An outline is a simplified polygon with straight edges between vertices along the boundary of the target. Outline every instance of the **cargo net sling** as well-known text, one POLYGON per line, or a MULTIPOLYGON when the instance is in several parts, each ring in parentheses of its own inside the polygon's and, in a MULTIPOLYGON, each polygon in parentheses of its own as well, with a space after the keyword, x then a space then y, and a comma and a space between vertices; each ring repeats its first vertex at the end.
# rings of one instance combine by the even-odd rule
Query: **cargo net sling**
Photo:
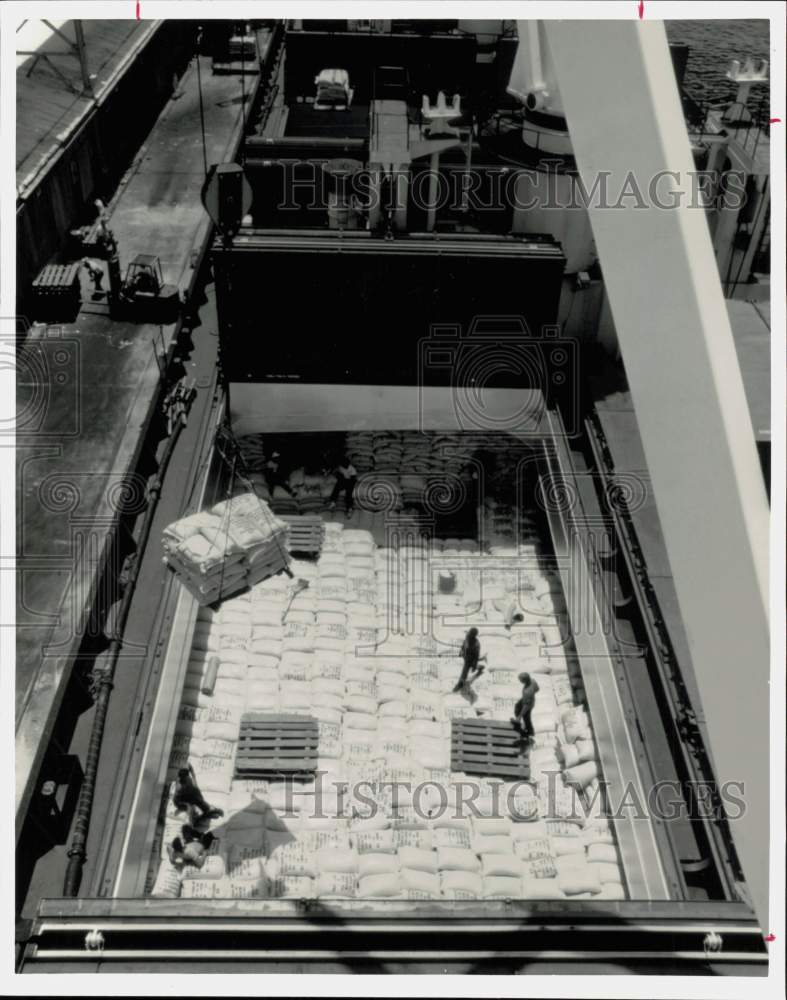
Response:
POLYGON ((217 442, 217 447, 230 468, 229 498, 208 509, 185 517, 171 524, 164 530, 162 540, 165 562, 201 606, 212 604, 283 571, 289 572, 290 526, 273 513, 267 503, 258 496, 243 470, 237 450, 231 450, 233 440, 229 432, 224 432, 223 439, 217 442), (247 489, 237 495, 231 495, 239 485, 247 489))

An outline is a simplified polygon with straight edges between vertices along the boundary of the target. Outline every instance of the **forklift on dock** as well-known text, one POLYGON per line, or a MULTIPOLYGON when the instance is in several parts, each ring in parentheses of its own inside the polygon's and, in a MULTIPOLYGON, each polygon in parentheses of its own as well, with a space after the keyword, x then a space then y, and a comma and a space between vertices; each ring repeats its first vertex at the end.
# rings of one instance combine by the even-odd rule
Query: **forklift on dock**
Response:
POLYGON ((158 322, 172 322, 176 319, 181 302, 178 287, 163 282, 159 257, 152 255, 138 254, 129 264, 119 291, 119 301, 122 306, 132 310, 142 318, 158 322))

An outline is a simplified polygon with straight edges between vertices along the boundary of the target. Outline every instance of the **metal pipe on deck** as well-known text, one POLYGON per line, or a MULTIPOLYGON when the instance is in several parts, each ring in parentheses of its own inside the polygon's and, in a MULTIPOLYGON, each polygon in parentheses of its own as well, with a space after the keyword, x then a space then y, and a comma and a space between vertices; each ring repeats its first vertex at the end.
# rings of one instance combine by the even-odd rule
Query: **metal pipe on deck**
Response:
POLYGON ((439 151, 435 151, 430 158, 430 170, 426 229, 427 232, 432 232, 435 226, 437 205, 437 193, 439 173, 439 151))

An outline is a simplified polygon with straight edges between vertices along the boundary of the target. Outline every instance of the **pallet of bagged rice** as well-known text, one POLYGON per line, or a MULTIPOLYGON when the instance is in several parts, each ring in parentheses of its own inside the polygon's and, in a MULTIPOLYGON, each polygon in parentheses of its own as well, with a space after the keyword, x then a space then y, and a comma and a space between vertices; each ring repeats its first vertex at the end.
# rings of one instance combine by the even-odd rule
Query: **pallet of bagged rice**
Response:
POLYGON ((251 492, 244 492, 211 507, 211 514, 220 518, 232 535, 247 551, 265 543, 278 536, 286 537, 287 525, 273 515, 268 505, 262 501, 251 492))
POLYGON ((241 558, 228 563, 226 567, 220 562, 214 564, 213 568, 205 571, 198 570, 194 573, 189 567, 189 563, 192 559, 206 554, 205 546, 199 541, 190 540, 184 547, 183 551, 177 554, 171 553, 165 557, 164 562, 174 573, 182 584, 195 598, 200 605, 214 604, 222 598, 247 586, 247 569, 241 558))
POLYGON ((218 504, 210 510, 183 518, 166 527, 162 540, 166 561, 201 604, 208 604, 227 596, 262 578, 286 567, 288 560, 286 549, 287 526, 273 516, 268 506, 252 493, 245 493, 218 504))

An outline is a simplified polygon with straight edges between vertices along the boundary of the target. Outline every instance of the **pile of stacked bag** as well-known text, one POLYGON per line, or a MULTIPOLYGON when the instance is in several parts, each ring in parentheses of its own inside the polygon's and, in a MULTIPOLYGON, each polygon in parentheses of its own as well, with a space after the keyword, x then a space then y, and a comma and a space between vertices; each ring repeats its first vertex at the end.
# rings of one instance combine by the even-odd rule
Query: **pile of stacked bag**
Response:
POLYGON ((427 476, 438 476, 445 473, 458 474, 479 452, 487 452, 497 456, 497 467, 505 483, 516 480, 516 469, 521 466, 523 455, 533 451, 519 440, 498 432, 476 432, 402 431, 370 432, 348 432, 346 439, 347 454, 360 473, 372 471, 394 475, 413 474, 427 476))
POLYGON ((448 539, 438 544, 377 548, 370 533, 329 522, 319 561, 292 560, 295 576, 308 580, 308 588, 296 591, 284 575, 269 578, 215 610, 201 609, 179 715, 169 779, 190 760, 206 798, 226 814, 210 823, 218 839, 202 869, 176 871, 166 858, 166 845, 178 831, 170 794, 166 802, 167 819, 157 857, 153 894, 194 898, 523 899, 625 899, 623 871, 599 790, 597 755, 579 670, 558 602, 558 579, 536 566, 523 581, 472 539, 448 539), (529 783, 513 783, 451 771, 450 738, 452 719, 482 717, 508 721, 521 688, 517 676, 526 669, 538 682, 529 783), (233 775, 232 758, 243 711, 302 713, 317 718, 320 731, 318 777, 314 782, 237 780, 233 775), (487 668, 474 684, 476 701, 452 692, 462 666, 457 650, 469 622, 479 628, 487 668), (514 594, 528 609, 523 622, 506 631, 503 610, 514 594), (448 594, 432 585, 440 565, 450 565, 457 586, 448 594), (206 694, 201 684, 211 657, 220 661, 213 695, 206 694))
POLYGON ((352 431, 347 433, 345 443, 348 456, 360 475, 375 470, 375 456, 374 439, 371 432, 359 431, 352 431))
POLYGON ((317 469, 307 470, 301 467, 292 471, 288 477, 289 492, 280 485, 275 485, 271 493, 263 468, 267 459, 265 439, 262 434, 249 434, 237 439, 238 447, 249 475, 249 479, 257 495, 269 504, 278 516, 285 516, 323 512, 336 482, 334 476, 317 469))
MULTIPOLYGON (((475 456, 482 452, 497 456, 494 482, 485 483, 485 488, 515 490, 522 466, 523 456, 530 451, 522 442, 500 433, 456 433, 433 431, 353 431, 345 435, 345 452, 360 475, 356 490, 356 505, 360 510, 371 511, 383 509, 396 511, 425 505, 429 496, 457 478, 465 480, 465 489, 470 488, 475 456)), ((261 435, 249 435, 239 439, 239 446, 256 491, 280 515, 315 513, 324 510, 336 481, 332 470, 320 471, 297 468, 289 474, 288 483, 291 493, 277 485, 270 494, 263 472, 265 445, 261 435)))
POLYGON ((518 538, 521 546, 539 547, 540 533, 534 510, 518 509, 515 505, 501 502, 493 497, 485 497, 482 509, 484 536, 490 546, 512 546, 518 538))
POLYGON ((243 435, 235 440, 245 465, 248 470, 261 470, 266 458, 264 436, 260 433, 243 435))
MULTIPOLYGON (((474 804, 479 815, 461 816, 436 804, 430 817, 422 800, 416 812, 400 791, 395 805, 387 801, 379 784, 374 810, 370 808, 368 787, 361 799, 333 797, 323 788, 248 780, 233 782, 229 796, 230 817, 213 823, 216 838, 202 867, 173 868, 164 851, 152 889, 152 896, 210 899, 299 899, 320 898, 379 900, 590 899, 617 900, 625 898, 620 861, 608 820, 593 816, 581 822, 538 817, 539 801, 537 794, 519 795, 511 815, 502 815, 493 802, 521 789, 479 780, 474 804)), ((177 832, 182 819, 169 806, 164 833, 177 832)), ((466 801, 475 790, 470 779, 462 783, 461 800, 466 801)), ((444 785, 449 803, 458 783, 444 785)), ((416 789, 415 798, 427 799, 416 789)))
POLYGON ((252 492, 246 492, 219 503, 210 509, 180 519, 164 529, 162 541, 164 560, 202 606, 214 603, 281 571, 288 565, 289 527, 277 518, 266 503, 252 492))
POLYGON ((324 511, 335 484, 335 477, 323 473, 315 470, 307 470, 299 467, 290 474, 288 483, 296 499, 299 514, 318 514, 324 511))

